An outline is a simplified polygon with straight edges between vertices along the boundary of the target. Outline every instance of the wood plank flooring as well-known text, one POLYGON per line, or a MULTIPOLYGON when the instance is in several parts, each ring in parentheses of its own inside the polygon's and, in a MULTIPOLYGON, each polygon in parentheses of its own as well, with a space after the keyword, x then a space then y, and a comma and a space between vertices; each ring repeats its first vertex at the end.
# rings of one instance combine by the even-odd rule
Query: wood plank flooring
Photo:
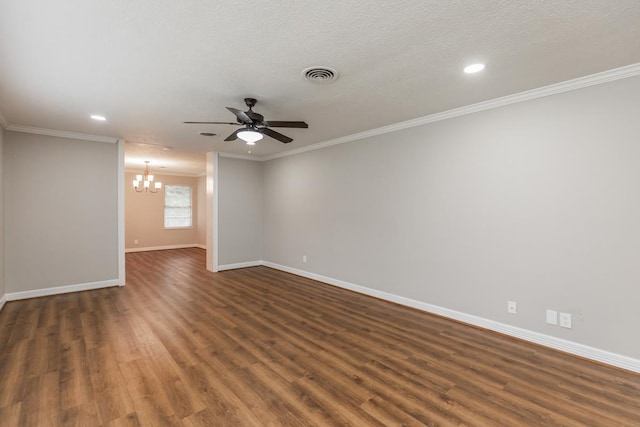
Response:
POLYGON ((0 426, 405 426, 426 425, 511 426, 640 426, 640 375, 597 364, 521 341, 263 267, 250 268, 213 274, 204 270, 204 252, 198 248, 127 254, 127 286, 6 303, 0 315, 0 426))

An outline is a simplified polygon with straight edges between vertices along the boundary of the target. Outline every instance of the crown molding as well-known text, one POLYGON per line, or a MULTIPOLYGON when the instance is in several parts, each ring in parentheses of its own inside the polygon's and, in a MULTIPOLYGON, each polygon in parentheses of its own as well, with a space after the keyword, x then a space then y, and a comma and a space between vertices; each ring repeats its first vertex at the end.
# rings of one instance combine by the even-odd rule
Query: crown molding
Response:
MULTIPOLYGON (((190 173, 168 172, 162 172, 161 169, 153 169, 151 172, 154 177, 161 176, 174 176, 190 178, 198 178, 202 176, 206 176, 206 173, 190 173)), ((124 173, 139 174, 144 170, 144 165, 138 168, 134 168, 128 167, 124 169, 124 173)))
POLYGON ((18 132, 35 134, 58 137, 64 138, 75 139, 98 142, 113 143, 117 143, 120 138, 114 137, 109 137, 89 134, 85 134, 73 132, 56 130, 11 124, 5 127, 6 130, 18 132))
POLYGON ((634 64, 594 74, 542 87, 450 110, 358 133, 275 154, 260 157, 256 160, 266 161, 298 154, 375 136, 445 120, 474 113, 562 93, 640 75, 640 63, 634 64))
MULTIPOLYGON (((230 153, 218 153, 223 157, 255 161, 267 161, 279 158, 290 156, 362 139, 423 125, 496 108, 597 85, 640 75, 640 62, 626 66, 582 77, 478 103, 378 128, 349 135, 270 155, 262 156, 252 156, 230 153)), ((20 132, 100 142, 116 143, 118 138, 24 126, 10 124, 0 111, 0 124, 5 130, 20 132)))
POLYGON ((219 152, 220 157, 232 158, 237 159, 245 160, 258 161, 262 161, 267 159, 264 157, 258 157, 239 154, 231 153, 227 153, 219 152))

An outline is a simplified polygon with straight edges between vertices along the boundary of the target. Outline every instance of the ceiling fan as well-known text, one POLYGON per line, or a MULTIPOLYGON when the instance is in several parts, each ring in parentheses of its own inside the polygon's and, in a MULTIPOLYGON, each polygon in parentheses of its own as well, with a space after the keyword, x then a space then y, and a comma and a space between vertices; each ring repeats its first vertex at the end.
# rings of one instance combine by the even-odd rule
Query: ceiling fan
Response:
POLYGON ((238 122, 207 122, 185 121, 184 124, 219 124, 242 125, 243 127, 235 131, 224 140, 227 141, 232 141, 239 138, 247 142, 247 144, 253 145, 257 140, 262 139, 264 134, 284 143, 289 143, 294 140, 270 128, 275 127, 302 128, 308 128, 308 124, 302 121, 265 121, 264 116, 253 111, 252 107, 256 105, 257 100, 253 98, 245 98, 244 100, 249 109, 247 111, 243 111, 230 107, 225 107, 236 116, 238 122))

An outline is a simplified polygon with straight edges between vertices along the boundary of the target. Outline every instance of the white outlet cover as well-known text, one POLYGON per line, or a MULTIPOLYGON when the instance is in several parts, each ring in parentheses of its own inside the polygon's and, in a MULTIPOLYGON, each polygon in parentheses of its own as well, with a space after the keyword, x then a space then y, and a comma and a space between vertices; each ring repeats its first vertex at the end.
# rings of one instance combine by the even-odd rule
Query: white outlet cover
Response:
POLYGON ((558 315, 557 311, 553 310, 546 310, 546 323, 553 325, 557 325, 558 323, 558 315))
POLYGON ((560 325, 561 327, 571 329, 572 327, 572 323, 571 314, 567 313, 560 313, 559 317, 560 325))
POLYGON ((517 306, 516 302, 512 301, 508 301, 508 308, 507 306, 508 313, 515 314, 517 313, 517 306))

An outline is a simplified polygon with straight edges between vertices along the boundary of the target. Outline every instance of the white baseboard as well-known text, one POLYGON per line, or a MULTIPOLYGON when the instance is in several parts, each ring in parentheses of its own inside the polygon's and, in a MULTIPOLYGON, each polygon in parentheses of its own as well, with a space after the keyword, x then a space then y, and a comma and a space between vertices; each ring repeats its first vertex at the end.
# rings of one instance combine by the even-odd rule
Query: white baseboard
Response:
POLYGON ((125 253, 136 252, 154 251, 161 250, 180 249, 198 247, 196 248, 206 249, 206 246, 193 243, 194 244, 165 245, 167 246, 142 247, 138 248, 129 248, 125 249, 125 253))
POLYGON ((12 301, 38 297, 46 296, 97 289, 117 286, 121 285, 120 280, 116 279, 111 280, 73 285, 32 290, 28 291, 9 293, 5 295, 6 301, 12 301))
POLYGON ((243 268, 261 266, 264 262, 262 261, 251 261, 247 262, 237 263, 232 264, 220 265, 218 267, 218 271, 222 271, 227 270, 243 268))
MULTIPOLYGON (((473 315, 464 313, 381 291, 297 269, 265 261, 253 261, 219 266, 219 271, 258 266, 262 265, 353 291, 424 311, 497 332, 585 358, 631 371, 640 373, 640 360, 555 337, 505 324, 473 315)), ((0 310, 9 301, 96 289, 121 285, 118 279, 113 280, 11 293, 6 294, 0 298, 0 310)))
POLYGON ((456 311, 385 292, 293 268, 269 262, 263 261, 262 265, 329 284, 335 286, 424 311, 497 332, 568 353, 613 366, 640 373, 640 360, 559 338, 505 324, 477 316, 456 311))

